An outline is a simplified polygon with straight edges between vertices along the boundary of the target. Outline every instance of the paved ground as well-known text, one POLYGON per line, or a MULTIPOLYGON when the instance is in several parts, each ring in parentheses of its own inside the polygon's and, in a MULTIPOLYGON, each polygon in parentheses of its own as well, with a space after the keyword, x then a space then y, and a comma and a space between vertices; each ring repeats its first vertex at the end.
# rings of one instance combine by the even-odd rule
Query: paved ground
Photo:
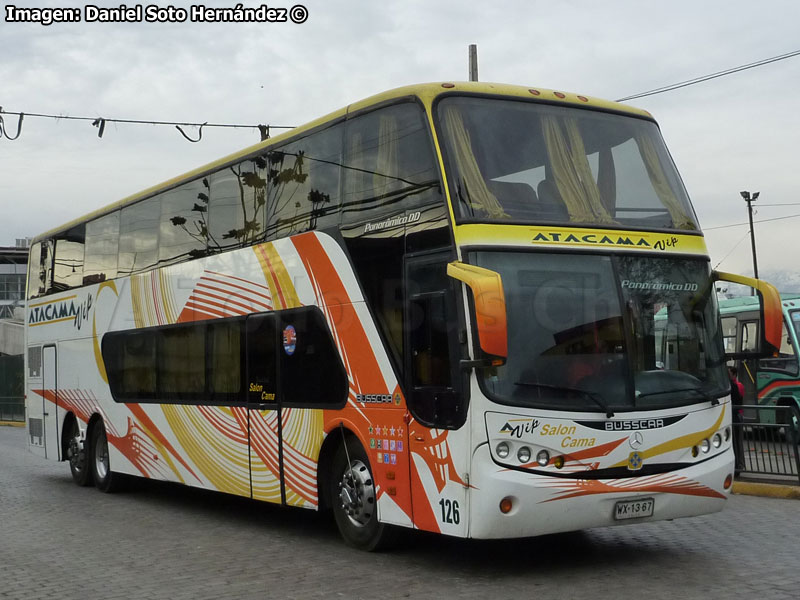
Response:
POLYGON ((800 597, 800 505, 798 501, 734 495, 726 512, 706 517, 504 542, 475 542, 418 534, 392 553, 368 554, 349 549, 339 539, 335 528, 324 517, 301 510, 285 509, 148 481, 123 494, 109 495, 72 484, 67 464, 48 462, 26 453, 24 428, 0 427, 0 598, 29 599, 141 599, 336 598, 382 600, 394 598, 567 599, 624 599, 699 598, 704 600, 737 598, 794 599, 800 597))

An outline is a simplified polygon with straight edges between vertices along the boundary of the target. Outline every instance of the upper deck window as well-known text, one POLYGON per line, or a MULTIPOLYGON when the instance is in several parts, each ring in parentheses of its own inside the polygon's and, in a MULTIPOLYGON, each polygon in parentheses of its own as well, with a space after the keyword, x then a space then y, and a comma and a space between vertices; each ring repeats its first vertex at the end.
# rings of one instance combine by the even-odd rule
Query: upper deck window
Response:
POLYGON ((697 222, 684 189, 655 123, 644 119, 588 110, 528 102, 479 98, 454 97, 442 100, 438 107, 439 126, 447 154, 447 166, 452 198, 461 221, 504 222, 539 222, 601 225, 613 227, 698 230, 697 222))
POLYGON ((85 234, 85 226, 80 224, 57 236, 55 240, 55 255, 54 259, 52 291, 63 291, 81 285, 83 277, 85 234))
POLYGON ((339 165, 341 161, 343 126, 339 124, 274 149, 270 149, 266 155, 267 205, 267 239, 280 238, 311 230, 323 229, 337 225, 339 220, 339 165))
POLYGON ((357 115, 348 119, 344 144, 343 193, 342 220, 345 225, 366 223, 405 213, 429 205, 442 203, 437 165, 423 110, 418 104, 407 102, 386 107, 364 114, 357 115))

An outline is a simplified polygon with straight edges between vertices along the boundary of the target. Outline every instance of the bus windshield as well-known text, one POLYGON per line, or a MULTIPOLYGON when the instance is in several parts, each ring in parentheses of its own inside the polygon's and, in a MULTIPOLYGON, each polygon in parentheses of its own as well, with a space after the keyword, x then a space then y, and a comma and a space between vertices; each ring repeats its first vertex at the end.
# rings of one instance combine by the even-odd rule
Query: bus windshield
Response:
POLYGON ((505 366, 483 372, 483 385, 490 398, 501 403, 554 409, 594 411, 663 408, 700 402, 724 396, 728 391, 717 310, 707 261, 700 259, 485 251, 471 254, 470 261, 501 274, 508 318, 508 358, 505 366))
MULTIPOLYGON (((800 340, 800 310, 795 310, 790 312, 791 322, 792 326, 795 332, 796 337, 800 340)), ((789 339, 787 335, 787 340, 789 339)))
POLYGON ((460 222, 531 222, 599 224, 607 226, 692 231, 700 230, 683 186, 655 123, 646 119, 590 110, 520 101, 450 96, 439 103, 437 113, 447 155, 451 192, 460 222))

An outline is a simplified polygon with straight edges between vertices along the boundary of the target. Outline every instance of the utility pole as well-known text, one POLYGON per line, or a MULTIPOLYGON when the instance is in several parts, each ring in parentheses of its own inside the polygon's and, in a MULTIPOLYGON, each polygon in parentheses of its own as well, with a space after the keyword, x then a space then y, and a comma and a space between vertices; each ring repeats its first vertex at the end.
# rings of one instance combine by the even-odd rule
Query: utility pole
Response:
POLYGON ((753 222, 752 202, 756 201, 759 196, 759 192, 758 191, 751 193, 748 191, 741 191, 740 194, 747 204, 748 208, 751 242, 753 262, 754 272, 754 277, 758 280, 758 273, 757 260, 755 236, 753 222))
POLYGON ((469 81, 478 81, 478 70, 477 49, 477 45, 472 43, 469 47, 469 81))

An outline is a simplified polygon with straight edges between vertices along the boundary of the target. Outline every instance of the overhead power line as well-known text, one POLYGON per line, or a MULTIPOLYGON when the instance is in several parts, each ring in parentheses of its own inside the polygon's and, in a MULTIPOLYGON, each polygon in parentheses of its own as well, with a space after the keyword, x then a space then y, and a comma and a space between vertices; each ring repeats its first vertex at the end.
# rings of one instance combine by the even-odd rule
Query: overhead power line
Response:
POLYGON ((671 91, 735 73, 769 64, 790 58, 800 55, 800 50, 796 50, 791 52, 732 68, 669 85, 621 98, 616 100, 618 102, 624 102, 630 100, 654 95, 671 91))
POLYGON ((745 234, 731 249, 717 264, 713 269, 716 270, 738 247, 750 234, 750 229, 745 234))
POLYGON ((7 111, 0 107, 0 138, 5 137, 10 140, 16 140, 20 135, 24 118, 41 118, 59 120, 90 121, 98 130, 98 137, 103 137, 106 123, 115 123, 143 125, 165 125, 174 126, 188 141, 199 142, 202 138, 202 129, 208 127, 221 128, 256 129, 260 131, 262 140, 269 138, 271 129, 293 129, 294 126, 259 124, 213 123, 206 122, 202 123, 184 121, 170 121, 77 116, 7 111), (9 127, 4 123, 3 115, 10 115, 18 117, 18 121, 16 125, 16 136, 9 135, 9 127), (197 140, 190 138, 184 131, 182 127, 195 127, 199 128, 197 140))
MULTIPOLYGON (((743 223, 738 223, 712 227, 704 227, 702 231, 707 231, 714 230, 737 227, 742 226, 749 226, 748 221, 743 223)), ((767 219, 759 220, 754 221, 754 223, 761 223, 781 220, 795 218, 800 217, 800 214, 796 214, 794 215, 789 215, 767 219)))

